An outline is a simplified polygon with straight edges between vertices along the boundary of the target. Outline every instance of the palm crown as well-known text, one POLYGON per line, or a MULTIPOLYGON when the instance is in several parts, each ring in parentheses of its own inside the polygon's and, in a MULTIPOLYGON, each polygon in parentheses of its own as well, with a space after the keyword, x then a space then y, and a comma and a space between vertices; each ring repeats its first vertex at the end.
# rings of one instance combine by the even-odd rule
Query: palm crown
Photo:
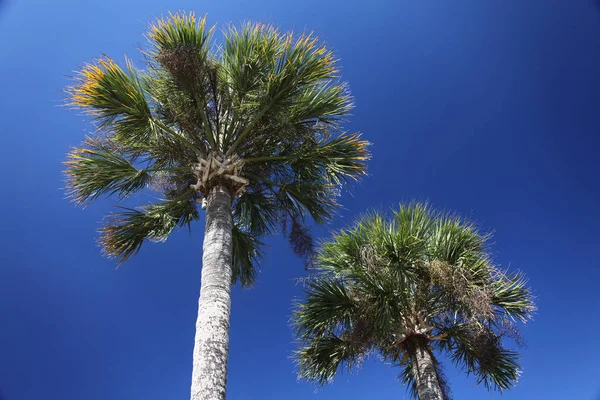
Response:
POLYGON ((346 85, 339 82, 334 55, 310 35, 283 34, 268 25, 250 24, 226 30, 221 46, 214 44, 205 19, 197 20, 193 14, 176 14, 152 24, 148 37, 152 47, 144 53, 148 68, 140 70, 127 58, 124 69, 107 56, 83 67, 68 92, 71 104, 85 110, 96 122, 99 132, 71 152, 66 163, 69 193, 78 204, 86 204, 102 195, 116 195, 123 198, 148 187, 162 194, 160 202, 113 213, 101 230, 100 243, 107 254, 123 261, 138 251, 144 240, 164 241, 175 228, 188 225, 199 217, 197 206, 215 184, 226 185, 233 197, 233 276, 244 284, 251 283, 255 275, 254 265, 262 254, 260 237, 282 224, 296 252, 303 256, 313 248, 307 228, 307 216, 319 224, 331 217, 340 185, 363 174, 368 156, 367 143, 356 133, 340 132, 339 122, 353 106, 346 85))
POLYGON ((339 367, 353 368, 369 353, 377 353, 384 359, 402 367, 401 378, 417 397, 414 366, 410 361, 417 347, 423 347, 433 356, 433 350, 445 352, 453 362, 472 373, 488 388, 507 389, 516 382, 519 374, 518 353, 504 346, 503 339, 508 336, 518 338, 514 322, 527 320, 534 309, 532 297, 521 274, 504 272, 493 266, 486 243, 489 236, 480 234, 475 226, 456 216, 435 211, 425 204, 413 203, 399 208, 389 220, 378 214, 371 214, 361 219, 350 229, 343 230, 322 245, 317 255, 315 276, 307 282, 307 299, 298 303, 294 316, 301 345, 296 354, 301 376, 324 383, 332 379, 339 367))

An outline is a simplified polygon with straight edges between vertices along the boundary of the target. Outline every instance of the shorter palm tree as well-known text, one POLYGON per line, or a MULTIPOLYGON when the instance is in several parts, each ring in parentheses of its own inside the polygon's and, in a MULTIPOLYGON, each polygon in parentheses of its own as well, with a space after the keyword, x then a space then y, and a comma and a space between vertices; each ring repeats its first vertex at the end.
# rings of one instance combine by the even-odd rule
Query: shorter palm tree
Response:
POLYGON ((339 369, 356 367, 368 354, 378 354, 385 360, 402 368, 400 378, 414 397, 422 400, 445 399, 447 395, 436 353, 446 353, 453 362, 471 374, 488 389, 508 389, 516 383, 519 375, 518 353, 504 346, 506 336, 520 341, 515 322, 528 320, 534 310, 532 296, 521 273, 503 272, 492 264, 487 243, 489 236, 480 233, 474 225, 454 215, 435 211, 426 204, 413 203, 399 208, 390 219, 375 213, 360 219, 353 227, 335 234, 333 239, 322 244, 315 261, 315 274, 307 280, 307 298, 295 306, 294 319, 301 346, 295 354, 300 376, 323 384, 331 380, 339 369))

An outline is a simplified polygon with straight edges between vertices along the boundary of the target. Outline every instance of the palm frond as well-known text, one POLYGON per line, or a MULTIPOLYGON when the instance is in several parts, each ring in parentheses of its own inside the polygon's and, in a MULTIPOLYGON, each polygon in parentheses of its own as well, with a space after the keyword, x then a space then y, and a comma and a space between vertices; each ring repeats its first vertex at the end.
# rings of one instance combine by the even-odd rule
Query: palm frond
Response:
POLYGON ((154 50, 153 55, 160 57, 161 52, 168 50, 176 50, 182 47, 188 47, 194 49, 197 53, 197 57, 206 58, 212 28, 207 29, 206 24, 206 16, 198 20, 193 12, 185 13, 181 11, 176 13, 172 13, 166 18, 157 19, 150 27, 150 31, 148 37, 154 50))
POLYGON ((291 32, 286 35, 282 56, 279 58, 276 72, 279 74, 271 87, 271 98, 285 97, 285 90, 290 90, 292 93, 298 87, 309 87, 324 83, 338 77, 338 71, 333 53, 324 45, 320 43, 318 37, 310 33, 306 34, 302 34, 295 39, 291 32))
MULTIPOLYGON (((228 31, 224 52, 225 68, 233 65, 229 74, 232 80, 238 80, 237 86, 245 88, 244 101, 237 106, 245 108, 248 117, 244 119, 239 131, 235 131, 233 125, 227 139, 229 153, 236 152, 238 148, 265 118, 279 114, 288 116, 295 105, 299 116, 302 103, 306 107, 307 97, 314 88, 324 88, 327 82, 335 78, 337 70, 332 52, 318 42, 317 38, 311 35, 302 35, 295 39, 292 34, 282 35, 274 29, 265 25, 247 25, 243 31, 233 30, 228 31), (256 70, 251 73, 244 70, 251 67, 246 60, 258 64, 256 70), (241 54, 245 62, 233 64, 226 60, 238 58, 241 54), (304 98, 298 95, 305 92, 304 98)), ((343 90, 332 90, 317 99, 323 103, 329 102, 330 108, 323 116, 323 121, 335 119, 331 104, 335 103, 334 96, 344 98, 343 90)), ((348 107, 338 106, 339 112, 347 113, 348 107)), ((319 118, 313 113, 309 119, 319 118)))
POLYGON ((175 228, 188 225, 199 217, 194 201, 183 196, 179 199, 145 206, 138 209, 124 209, 120 212, 110 213, 106 223, 100 230, 99 242, 105 254, 112 258, 118 258, 119 262, 123 262, 133 255, 138 252, 145 240, 158 241, 165 241, 175 228))
POLYGON ((330 220, 333 216, 333 212, 337 207, 336 197, 338 197, 337 189, 336 185, 315 183, 310 182, 295 182, 281 185, 277 193, 278 202, 282 210, 289 210, 293 215, 304 217, 310 215, 315 222, 320 224, 330 220))
POLYGON ((321 277, 307 282, 306 299, 302 302, 298 303, 294 313, 293 319, 300 337, 307 339, 316 335, 322 335, 328 332, 333 332, 339 324, 346 326, 350 326, 353 318, 353 313, 357 311, 357 305, 350 296, 345 285, 336 279, 321 277))
POLYGON ((335 184, 339 184, 345 182, 349 179, 356 180, 362 175, 366 174, 366 161, 371 157, 368 150, 369 142, 360 139, 360 134, 352 133, 343 133, 324 143, 318 148, 314 150, 315 164, 322 163, 329 179, 335 184))
POLYGON ((306 346, 294 353, 294 359, 299 368, 299 376, 310 381, 315 381, 321 385, 331 382, 340 368, 344 368, 349 371, 358 366, 364 353, 364 349, 357 349, 355 345, 332 334, 325 336, 321 336, 314 339, 306 346))
POLYGON ((512 273, 497 271, 495 278, 491 284, 491 303, 498 308, 508 317, 517 319, 523 322, 530 318, 532 314, 536 309, 533 301, 533 297, 530 290, 527 286, 527 280, 521 273, 512 273))
POLYGON ((461 257, 476 252, 484 251, 487 241, 492 237, 488 234, 483 234, 479 232, 475 225, 455 215, 449 214, 440 214, 437 220, 436 228, 433 234, 432 243, 433 248, 432 253, 436 259, 447 262, 451 264, 456 264, 461 257))
POLYGON ((347 85, 343 84, 339 84, 327 82, 316 86, 309 87, 299 94, 291 108, 290 119, 290 123, 295 124, 305 124, 318 122, 328 124, 334 124, 349 113, 353 106, 352 100, 347 85))
POLYGON ((393 218, 390 222, 384 223, 383 231, 387 232, 382 235, 385 239, 384 243, 388 254, 396 265, 405 269, 417 264, 415 261, 424 259, 428 249, 432 225, 436 215, 427 203, 412 202, 407 205, 400 205, 398 211, 393 211, 393 218))
MULTIPOLYGON (((190 95, 191 108, 199 115, 206 139, 214 147, 218 137, 211 123, 209 104, 216 94, 210 83, 216 79, 217 69, 217 64, 210 55, 209 47, 213 28, 206 28, 206 16, 198 21, 193 13, 170 14, 168 18, 158 20, 151 27, 148 36, 153 47, 150 56, 172 77, 178 88, 190 95)), ((190 114, 188 109, 186 114, 190 114)))
POLYGON ((123 70, 115 61, 106 56, 99 59, 93 64, 86 64, 77 75, 75 84, 67 88, 69 104, 82 109, 96 120, 101 128, 110 128, 122 144, 132 144, 140 142, 155 130, 153 119, 140 79, 132 63, 126 58, 127 71, 123 70))
POLYGON ((265 244, 259 240, 252 234, 244 231, 234 223, 232 234, 232 284, 240 282, 243 287, 254 285, 257 275, 257 268, 264 255, 262 248, 265 244))
POLYGON ((333 239, 322 243, 318 253, 319 270, 330 271, 337 275, 347 276, 349 271, 361 269, 376 260, 365 260, 365 249, 369 248, 372 249, 373 237, 372 233, 378 229, 375 225, 383 221, 376 219, 371 220, 369 217, 365 217, 350 228, 334 233, 333 239))
POLYGON ((150 26, 148 37, 152 48, 149 55, 164 67, 177 82, 186 90, 201 89, 201 84, 205 82, 209 56, 209 48, 212 29, 206 27, 206 16, 199 21, 193 13, 171 13, 168 18, 160 19, 150 26))
POLYGON ((243 227, 251 233, 258 236, 273 233, 278 221, 278 213, 277 204, 272 196, 264 190, 251 190, 244 193, 237 198, 234 205, 234 219, 239 226, 243 227))
POLYGON ((277 60, 283 49, 284 37, 277 29, 272 26, 261 24, 244 23, 240 28, 230 26, 225 36, 222 59, 223 70, 223 79, 231 93, 236 93, 232 101, 239 107, 244 106, 246 100, 251 104, 257 100, 252 94, 261 92, 270 75, 275 68, 277 60))
POLYGON ((483 383, 485 388, 503 391, 509 389, 517 383, 520 372, 520 367, 518 363, 518 353, 503 346, 500 336, 488 328, 470 324, 456 324, 443 330, 448 339, 443 342, 443 347, 450 351, 450 356, 454 363, 466 371, 475 375, 478 384, 483 383))
POLYGON ((73 149, 67 156, 66 166, 67 184, 68 195, 78 204, 87 204, 102 195, 112 195, 116 194, 122 198, 126 197, 133 193, 146 187, 150 181, 152 176, 150 171, 136 168, 130 159, 119 152, 117 148, 111 146, 106 142, 88 137, 84 142, 82 147, 73 149))
POLYGON ((344 132, 332 138, 328 134, 315 141, 306 141, 300 145, 296 145, 277 154, 267 154, 247 159, 246 163, 250 164, 263 163, 275 163, 280 162, 290 166, 297 175, 312 178, 316 180, 325 177, 333 184, 340 184, 349 180, 356 180, 366 173, 366 162, 370 157, 368 150, 369 142, 360 139, 360 134, 344 132))

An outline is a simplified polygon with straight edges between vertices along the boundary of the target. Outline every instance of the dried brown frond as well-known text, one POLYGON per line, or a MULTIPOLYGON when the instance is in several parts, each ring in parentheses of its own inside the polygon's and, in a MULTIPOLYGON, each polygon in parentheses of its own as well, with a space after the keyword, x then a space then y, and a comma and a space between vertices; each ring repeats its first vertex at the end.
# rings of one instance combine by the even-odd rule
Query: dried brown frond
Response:
POLYGON ((464 305, 471 317, 479 319, 487 319, 493 317, 492 296, 490 290, 486 287, 474 285, 472 281, 472 275, 467 269, 452 266, 442 261, 435 260, 427 264, 429 275, 432 283, 442 289, 444 293, 457 302, 464 305))
POLYGON ((314 250, 314 246, 313 239, 308 228, 299 223, 296 219, 293 219, 290 231, 288 235, 293 252, 298 256, 304 258, 306 264, 309 264, 311 256, 314 250))
POLYGON ((185 89, 192 89, 202 87, 206 79, 206 62, 200 59, 196 49, 192 47, 182 46, 172 49, 164 49, 157 55, 157 59, 165 68, 178 82, 185 89))
POLYGON ((363 265, 367 270, 372 271, 376 270, 377 268, 381 266, 383 262, 383 258, 379 256, 377 252, 372 245, 366 244, 368 245, 363 245, 360 249, 360 255, 359 253, 361 265, 363 265))

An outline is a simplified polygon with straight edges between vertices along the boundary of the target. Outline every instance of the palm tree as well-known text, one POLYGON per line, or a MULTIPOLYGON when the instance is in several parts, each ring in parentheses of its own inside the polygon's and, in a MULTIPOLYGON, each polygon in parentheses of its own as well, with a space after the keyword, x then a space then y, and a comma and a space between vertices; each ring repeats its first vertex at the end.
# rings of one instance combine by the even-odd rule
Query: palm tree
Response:
POLYGON ((379 354, 384 360, 402 368, 400 378, 409 388, 412 396, 421 400, 435 400, 447 398, 445 383, 441 377, 436 352, 445 352, 454 363, 475 376, 486 388, 507 389, 516 383, 519 374, 518 353, 506 347, 502 340, 506 337, 518 338, 515 321, 526 321, 534 310, 532 297, 521 274, 501 271, 492 264, 487 243, 489 236, 479 233, 475 226, 454 215, 435 211, 426 204, 413 203, 399 208, 390 219, 376 213, 363 217, 351 228, 337 232, 331 240, 323 243, 316 256, 315 274, 307 280, 307 298, 297 304, 294 316, 301 347, 295 354, 300 376, 323 384, 333 379, 338 369, 356 367, 368 354, 379 354))
POLYGON ((195 339, 191 393, 191 399, 224 399, 226 390, 231 284, 239 281, 243 285, 251 284, 255 277, 255 266, 263 254, 262 236, 273 233, 281 226, 298 254, 305 256, 313 249, 308 227, 311 220, 321 224, 332 216, 341 185, 364 174, 368 143, 360 139, 360 134, 340 131, 340 122, 353 106, 345 83, 339 83, 334 55, 313 36, 282 33, 268 25, 246 24, 239 28, 230 27, 224 34, 224 41, 217 47, 204 18, 198 21, 192 13, 172 15, 153 24, 148 35, 151 47, 143 53, 148 68, 140 70, 127 58, 124 68, 105 56, 82 68, 72 86, 67 89, 70 104, 87 112, 98 127, 95 136, 86 138, 82 146, 71 151, 66 162, 69 193, 76 203, 86 205, 104 194, 124 198, 149 187, 162 195, 160 201, 133 209, 125 207, 112 214, 101 229, 99 241, 106 254, 122 262, 138 252, 144 240, 163 242, 174 229, 189 226, 200 217, 198 203, 207 210, 202 265, 201 289, 195 339))

